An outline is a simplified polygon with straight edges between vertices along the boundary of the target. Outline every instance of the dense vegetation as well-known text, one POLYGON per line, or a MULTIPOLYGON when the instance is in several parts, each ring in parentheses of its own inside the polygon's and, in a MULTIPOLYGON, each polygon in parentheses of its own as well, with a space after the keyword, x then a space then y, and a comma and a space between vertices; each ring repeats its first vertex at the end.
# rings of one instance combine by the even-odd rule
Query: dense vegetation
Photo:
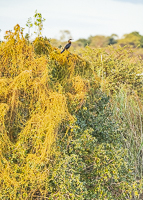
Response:
MULTIPOLYGON (((133 48, 137 50, 134 52, 136 55, 140 55, 143 59, 143 36, 139 34, 140 33, 135 31, 124 35, 120 38, 115 34, 113 34, 110 36, 99 35, 91 36, 87 38, 81 38, 75 41, 74 39, 73 43, 72 48, 71 48, 73 52, 77 50, 78 49, 88 46, 92 48, 102 48, 106 47, 110 45, 114 45, 112 46, 117 47, 120 45, 122 47, 127 46, 127 45, 131 47, 129 48, 133 48)), ((53 39, 51 39, 51 42, 54 46, 59 47, 60 47, 62 43, 63 47, 65 44, 65 40, 69 37, 71 37, 71 33, 69 31, 65 30, 66 31, 61 31, 62 34, 60 38, 63 39, 61 43, 61 40, 53 39)))
POLYGON ((143 115, 142 98, 143 97, 142 90, 142 61, 139 57, 135 55, 133 50, 129 48, 120 46, 115 48, 111 46, 104 48, 97 48, 93 49, 89 47, 80 50, 76 55, 66 51, 62 55, 59 49, 53 47, 47 39, 39 36, 32 42, 23 36, 23 32, 18 24, 16 25, 13 32, 6 32, 5 41, 0 44, 0 159, 0 198, 5 200, 16 199, 68 199, 83 200, 87 199, 91 200, 96 199, 139 199, 142 192, 142 167, 143 163, 142 146, 142 119, 143 115))
POLYGON ((143 48, 143 36, 138 33, 140 32, 135 32, 137 31, 133 32, 132 32, 128 34, 125 34, 122 38, 118 38, 118 35, 114 34, 113 34, 110 36, 105 36, 101 35, 91 36, 87 39, 79 39, 77 42, 83 46, 86 46, 88 44, 89 46, 96 47, 104 47, 108 45, 120 44, 121 46, 130 45, 135 48, 136 47, 138 47, 143 48))

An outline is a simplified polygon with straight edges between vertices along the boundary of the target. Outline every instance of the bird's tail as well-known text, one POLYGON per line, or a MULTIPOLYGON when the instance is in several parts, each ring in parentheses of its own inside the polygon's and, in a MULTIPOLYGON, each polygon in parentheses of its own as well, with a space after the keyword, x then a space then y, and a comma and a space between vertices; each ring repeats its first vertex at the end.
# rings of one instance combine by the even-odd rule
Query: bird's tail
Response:
POLYGON ((64 49, 60 52, 62 53, 66 50, 64 49))

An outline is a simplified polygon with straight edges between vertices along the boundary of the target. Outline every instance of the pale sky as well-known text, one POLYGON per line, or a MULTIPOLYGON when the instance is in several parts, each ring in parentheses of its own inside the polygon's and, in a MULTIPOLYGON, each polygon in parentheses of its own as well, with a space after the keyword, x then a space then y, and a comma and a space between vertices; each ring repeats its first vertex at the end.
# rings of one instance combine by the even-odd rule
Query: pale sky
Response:
POLYGON ((0 29, 2 30, 0 34, 0 39, 2 39, 3 35, 6 30, 13 30, 14 25, 18 24, 22 27, 26 28, 26 23, 29 17, 33 17, 35 11, 40 12, 45 19, 44 25, 43 36, 50 38, 60 38, 60 30, 69 30, 71 33, 73 39, 76 40, 80 38, 87 38, 92 35, 103 35, 108 36, 114 33, 120 37, 127 33, 138 31, 143 36, 143 0, 0 0, 0 29))

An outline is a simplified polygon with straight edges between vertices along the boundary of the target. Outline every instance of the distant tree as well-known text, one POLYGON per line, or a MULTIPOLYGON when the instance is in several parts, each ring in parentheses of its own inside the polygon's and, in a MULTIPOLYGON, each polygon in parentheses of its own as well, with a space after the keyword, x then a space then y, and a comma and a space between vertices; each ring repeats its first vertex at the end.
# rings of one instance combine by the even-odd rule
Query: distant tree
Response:
POLYGON ((135 32, 137 31, 133 32, 132 32, 128 34, 125 34, 122 39, 118 40, 118 42, 121 46, 130 45, 134 48, 138 46, 143 48, 143 36, 140 35, 139 32, 135 32))
POLYGON ((62 30, 60 31, 61 37, 60 35, 60 40, 63 42, 71 38, 72 37, 70 31, 68 30, 62 30))
POLYGON ((78 44, 78 46, 82 46, 85 47, 85 46, 90 44, 90 41, 87 39, 81 38, 76 41, 78 44))
POLYGON ((90 46, 93 47, 104 47, 108 45, 108 37, 101 35, 97 35, 95 36, 91 36, 88 38, 90 42, 90 46))
POLYGON ((117 43, 118 35, 114 34, 113 34, 110 36, 109 37, 108 45, 112 45, 117 43))

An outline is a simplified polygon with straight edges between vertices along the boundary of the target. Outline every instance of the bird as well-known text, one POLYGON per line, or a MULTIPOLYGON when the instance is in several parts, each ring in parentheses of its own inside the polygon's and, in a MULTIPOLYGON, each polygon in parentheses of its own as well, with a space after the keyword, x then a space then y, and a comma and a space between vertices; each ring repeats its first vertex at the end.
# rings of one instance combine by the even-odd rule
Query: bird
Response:
POLYGON ((68 45, 67 43, 66 45, 62 51, 60 52, 62 53, 66 50, 70 48, 71 44, 71 40, 73 39, 69 39, 68 41, 68 45))

